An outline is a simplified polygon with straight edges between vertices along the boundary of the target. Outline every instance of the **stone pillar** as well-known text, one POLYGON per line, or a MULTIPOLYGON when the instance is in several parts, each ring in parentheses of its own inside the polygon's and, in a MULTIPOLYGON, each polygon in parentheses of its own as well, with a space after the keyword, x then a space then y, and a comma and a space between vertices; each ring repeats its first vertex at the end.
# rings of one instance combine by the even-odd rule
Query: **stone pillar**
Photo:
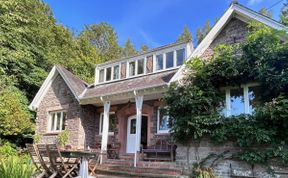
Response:
POLYGON ((106 154, 107 152, 108 137, 109 131, 109 117, 110 105, 110 101, 105 101, 103 102, 104 104, 103 125, 102 135, 101 148, 101 153, 100 164, 102 164, 103 158, 103 154, 106 154))
POLYGON ((142 113, 143 97, 144 96, 135 96, 136 106, 136 140, 135 144, 136 146, 134 158, 134 167, 136 167, 137 163, 137 153, 139 153, 140 149, 141 133, 141 129, 142 113))

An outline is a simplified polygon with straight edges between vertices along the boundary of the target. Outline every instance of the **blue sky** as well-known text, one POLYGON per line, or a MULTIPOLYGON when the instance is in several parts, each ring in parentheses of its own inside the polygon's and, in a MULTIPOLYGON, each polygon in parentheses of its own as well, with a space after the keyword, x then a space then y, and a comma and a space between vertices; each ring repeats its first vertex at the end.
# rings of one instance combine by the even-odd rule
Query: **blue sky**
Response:
MULTIPOLYGON (((101 0, 43 0, 51 7, 57 22, 66 26, 77 34, 83 29, 85 25, 96 24, 102 22, 107 22, 113 26, 118 35, 119 44, 122 46, 129 37, 138 49, 142 44, 146 44, 151 48, 170 43, 175 41, 181 32, 184 26, 187 25, 192 32, 195 41, 195 36, 197 27, 203 27, 207 19, 210 20, 213 25, 216 18, 221 16, 229 6, 231 0, 101 0)), ((239 0, 239 3, 257 11, 263 7, 268 8, 280 0, 239 0)), ((282 6, 282 2, 270 9, 273 13, 273 18, 279 20, 279 12, 282 6)))

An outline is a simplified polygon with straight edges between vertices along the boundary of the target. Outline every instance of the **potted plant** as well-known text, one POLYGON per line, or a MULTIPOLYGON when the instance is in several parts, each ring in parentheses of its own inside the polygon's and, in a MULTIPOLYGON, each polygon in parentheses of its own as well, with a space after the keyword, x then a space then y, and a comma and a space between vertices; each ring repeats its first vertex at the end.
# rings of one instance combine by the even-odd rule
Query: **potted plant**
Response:
POLYGON ((58 143, 60 147, 60 148, 64 149, 64 148, 67 143, 69 139, 69 134, 68 130, 65 129, 65 130, 60 133, 57 138, 58 139, 58 143))

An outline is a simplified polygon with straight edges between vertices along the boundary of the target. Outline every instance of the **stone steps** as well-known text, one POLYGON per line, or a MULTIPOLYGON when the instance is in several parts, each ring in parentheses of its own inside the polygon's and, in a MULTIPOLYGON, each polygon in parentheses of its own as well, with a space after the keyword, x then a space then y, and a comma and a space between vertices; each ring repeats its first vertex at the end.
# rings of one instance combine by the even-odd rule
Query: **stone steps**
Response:
POLYGON ((182 172, 182 169, 178 167, 175 163, 167 162, 147 162, 141 161, 137 163, 137 167, 135 169, 134 164, 134 162, 130 159, 131 160, 120 159, 116 160, 112 160, 108 159, 101 165, 99 165, 96 172, 104 175, 118 176, 135 177, 146 177, 163 178, 165 177, 170 178, 174 178, 183 177, 181 176, 182 172))

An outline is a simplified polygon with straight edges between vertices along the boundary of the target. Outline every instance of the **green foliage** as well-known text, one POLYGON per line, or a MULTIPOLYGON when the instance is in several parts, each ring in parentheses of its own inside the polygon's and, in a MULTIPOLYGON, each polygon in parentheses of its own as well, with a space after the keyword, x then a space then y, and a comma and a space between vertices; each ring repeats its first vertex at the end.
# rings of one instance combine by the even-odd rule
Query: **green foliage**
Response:
POLYGON ((147 52, 149 49, 150 48, 146 45, 141 45, 140 50, 140 52, 147 52))
POLYGON ((287 26, 288 24, 288 1, 286 0, 286 2, 284 3, 280 13, 280 22, 283 24, 287 26))
POLYGON ((178 36, 177 42, 183 42, 192 41, 192 35, 190 31, 187 26, 184 26, 183 31, 179 37, 178 36))
POLYGON ((270 12, 267 8, 261 8, 259 11, 259 13, 267 17, 272 18, 273 15, 271 10, 270 12))
POLYGON ((31 115, 27 107, 28 102, 24 94, 18 89, 11 84, 6 82, 6 86, 2 86, 2 88, 0 91, 0 135, 3 136, 18 136, 22 137, 32 132, 34 128, 30 126, 33 125, 31 119, 31 115))
POLYGON ((29 178, 33 176, 36 171, 36 168, 32 165, 30 160, 27 159, 23 159, 23 157, 13 156, 9 156, 9 157, 2 159, 0 159, 0 178, 29 178))
POLYGON ((10 156, 17 156, 18 154, 17 149, 16 151, 16 146, 8 142, 5 142, 4 144, 0 146, 0 161, 2 158, 6 158, 10 156))
POLYGON ((106 23, 102 22, 103 23, 95 24, 86 27, 81 33, 79 37, 80 39, 89 41, 92 45, 96 47, 96 48, 99 53, 101 62, 109 61, 110 60, 119 58, 121 55, 121 49, 118 43, 117 35, 112 26, 106 23))
POLYGON ((60 133, 57 137, 59 145, 62 147, 64 147, 67 143, 69 139, 69 131, 65 129, 65 130, 60 133))
POLYGON ((125 44, 123 49, 122 50, 122 55, 123 57, 127 57, 132 56, 137 54, 137 51, 132 43, 133 42, 129 39, 128 39, 125 44))
POLYGON ((288 117, 288 53, 287 36, 286 32, 273 30, 263 25, 255 23, 251 23, 249 27, 249 32, 246 41, 241 44, 229 45, 220 45, 215 48, 215 52, 212 58, 204 61, 198 58, 189 61, 186 65, 186 74, 180 85, 174 84, 171 85, 165 97, 169 113, 172 119, 170 124, 173 136, 179 143, 188 144, 191 139, 201 140, 204 136, 209 136, 214 143, 234 142, 236 146, 242 147, 244 151, 234 157, 250 163, 264 163, 268 160, 275 159, 285 164, 287 163, 288 123, 287 121, 288 117), (250 115, 231 116, 226 118, 221 114, 225 95, 221 92, 221 88, 228 86, 238 86, 250 82, 259 82, 261 91, 260 102, 262 105, 257 106, 255 112, 250 115), (249 149, 260 145, 266 147, 261 152, 249 149))

